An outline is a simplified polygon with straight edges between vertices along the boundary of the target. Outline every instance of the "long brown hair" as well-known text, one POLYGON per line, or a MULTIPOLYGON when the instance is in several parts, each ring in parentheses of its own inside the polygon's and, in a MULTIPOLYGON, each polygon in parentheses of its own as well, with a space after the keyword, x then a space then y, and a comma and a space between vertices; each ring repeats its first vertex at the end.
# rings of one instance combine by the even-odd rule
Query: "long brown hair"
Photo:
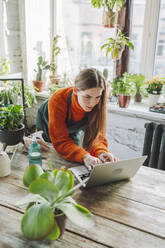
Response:
POLYGON ((106 116, 106 86, 105 79, 102 73, 96 69, 94 68, 88 68, 81 71, 80 72, 75 79, 75 85, 78 91, 81 91, 93 88, 99 87, 103 89, 101 97, 99 102, 88 115, 87 127, 86 128, 84 136, 83 145, 84 149, 89 149, 94 141, 97 137, 100 132, 104 134, 105 136, 106 116))

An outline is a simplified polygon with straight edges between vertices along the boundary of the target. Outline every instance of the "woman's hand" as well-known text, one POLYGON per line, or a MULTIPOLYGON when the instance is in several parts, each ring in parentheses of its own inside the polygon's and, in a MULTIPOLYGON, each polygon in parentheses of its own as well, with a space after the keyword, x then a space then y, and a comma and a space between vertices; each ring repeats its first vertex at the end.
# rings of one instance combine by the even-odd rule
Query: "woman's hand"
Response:
POLYGON ((84 163, 88 170, 90 171, 94 168, 93 167, 100 163, 102 163, 100 159, 96 157, 89 155, 91 154, 86 154, 83 158, 84 163))
POLYGON ((100 153, 98 156, 98 157, 101 161, 101 162, 105 163, 103 162, 117 162, 118 160, 119 159, 112 154, 113 153, 107 152, 103 152, 105 153, 100 153))

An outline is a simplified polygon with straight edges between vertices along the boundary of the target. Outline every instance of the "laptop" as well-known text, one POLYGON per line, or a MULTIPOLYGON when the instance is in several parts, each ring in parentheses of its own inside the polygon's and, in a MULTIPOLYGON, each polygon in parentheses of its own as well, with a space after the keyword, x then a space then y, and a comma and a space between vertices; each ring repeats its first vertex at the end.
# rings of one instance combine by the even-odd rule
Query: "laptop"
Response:
POLYGON ((137 172, 140 167, 144 162, 146 160, 147 156, 142 156, 140 157, 134 158, 126 160, 122 160, 117 162, 108 162, 96 165, 91 172, 84 166, 82 165, 70 168, 71 172, 72 172, 79 183, 82 183, 83 187, 90 187, 119 181, 128 179, 134 176, 137 172))

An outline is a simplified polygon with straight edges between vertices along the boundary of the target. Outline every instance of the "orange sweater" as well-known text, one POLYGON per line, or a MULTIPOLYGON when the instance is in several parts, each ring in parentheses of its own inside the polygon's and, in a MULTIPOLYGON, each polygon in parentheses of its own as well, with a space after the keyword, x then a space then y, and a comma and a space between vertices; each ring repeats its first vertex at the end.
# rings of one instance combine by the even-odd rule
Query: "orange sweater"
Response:
MULTIPOLYGON (((107 140, 100 134, 97 141, 92 146, 89 151, 87 151, 81 147, 77 146, 74 142, 74 140, 70 138, 68 132, 66 124, 67 101, 69 93, 75 88, 73 87, 69 87, 67 88, 59 90, 52 95, 48 103, 49 123, 49 133, 51 141, 55 149, 60 156, 65 159, 74 162, 83 163, 83 156, 88 153, 92 155, 97 157, 99 153, 104 152, 108 152, 107 145, 108 147, 107 140)), ((79 121, 85 117, 86 113, 81 107, 78 102, 76 94, 73 93, 70 107, 69 112, 69 122, 73 124, 79 121)))

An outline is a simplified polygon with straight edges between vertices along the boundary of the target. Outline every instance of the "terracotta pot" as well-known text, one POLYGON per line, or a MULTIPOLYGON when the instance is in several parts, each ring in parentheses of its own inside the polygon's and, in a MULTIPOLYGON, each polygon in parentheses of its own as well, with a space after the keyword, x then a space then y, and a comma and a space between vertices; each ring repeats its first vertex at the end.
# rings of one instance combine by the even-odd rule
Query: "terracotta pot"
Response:
POLYGON ((119 107, 122 108, 127 108, 130 102, 131 96, 119 95, 118 98, 119 107))
POLYGON ((142 101, 142 97, 140 93, 138 92, 136 92, 135 98, 135 102, 141 102, 142 101))
POLYGON ((49 77, 52 84, 59 84, 59 83, 61 79, 62 78, 58 75, 50 75, 49 77))
POLYGON ((33 84, 35 88, 35 91, 40 92, 44 91, 43 90, 44 82, 42 81, 33 81, 33 84))
POLYGON ((110 11, 105 11, 104 9, 103 14, 103 21, 104 27, 113 28, 114 28, 115 24, 115 22, 116 14, 114 12, 110 11))
MULTIPOLYGON (((55 219, 60 229, 60 234, 59 238, 62 236, 65 230, 66 224, 66 216, 64 215, 56 216, 55 214, 55 219)), ((62 211, 58 212, 58 214, 61 213, 61 212, 62 211)))

